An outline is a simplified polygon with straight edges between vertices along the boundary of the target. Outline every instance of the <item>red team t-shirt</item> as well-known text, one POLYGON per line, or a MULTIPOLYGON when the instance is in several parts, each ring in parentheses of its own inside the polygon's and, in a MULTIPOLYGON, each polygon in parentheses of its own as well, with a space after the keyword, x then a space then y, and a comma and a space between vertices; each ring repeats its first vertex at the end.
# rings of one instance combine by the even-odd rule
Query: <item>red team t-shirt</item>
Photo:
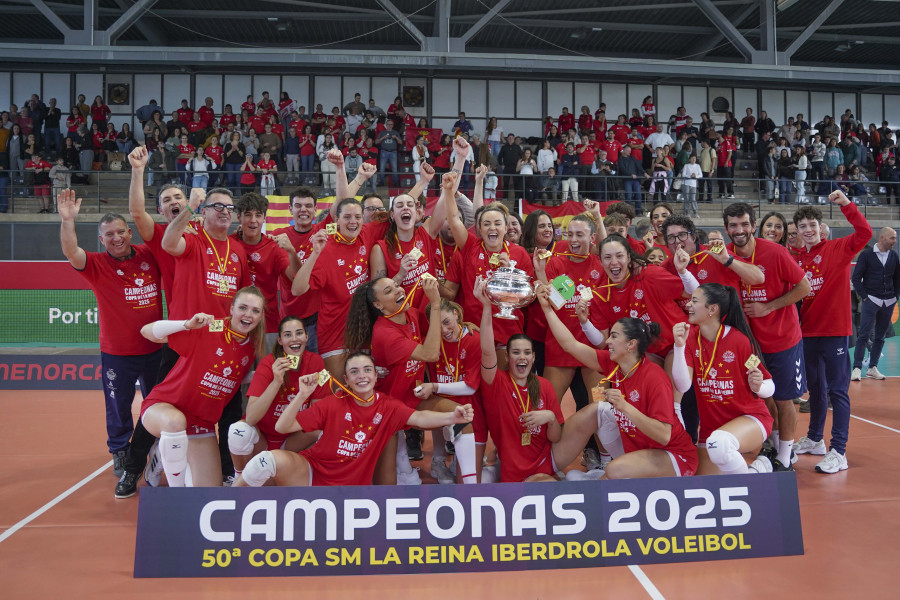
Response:
POLYGON ((241 339, 228 330, 228 321, 224 332, 211 332, 206 328, 179 332, 168 336, 168 345, 181 356, 163 382, 157 384, 144 400, 141 407, 141 415, 151 406, 161 402, 170 403, 180 410, 188 419, 188 435, 215 433, 215 427, 225 406, 234 395, 247 372, 252 368, 255 354, 254 345, 249 337, 241 339))
MULTIPOLYGON (((693 383, 700 420, 699 442, 703 444, 713 431, 742 415, 752 416, 759 420, 769 434, 774 421, 763 400, 757 397, 750 389, 744 364, 753 352, 749 339, 739 331, 726 326, 717 344, 700 336, 698 347, 698 327, 691 325, 685 350, 686 365, 693 370, 693 383), (708 375, 704 372, 709 368, 708 375)), ((764 379, 771 379, 771 374, 760 364, 764 379)))
MULTIPOLYGON (((294 398, 300 389, 299 380, 302 376, 319 372, 325 368, 323 359, 317 354, 308 351, 304 351, 297 369, 286 371, 283 382, 264 417, 257 422, 256 427, 266 438, 269 450, 280 449, 284 441, 291 434, 282 434, 276 431, 275 426, 283 411, 294 398)), ((273 366, 275 359, 274 354, 269 354, 262 359, 256 368, 254 375, 247 392, 247 397, 258 397, 262 395, 274 379, 273 366)), ((309 407, 313 401, 331 395, 327 387, 317 387, 304 403, 301 411, 309 407)))
MULTIPOLYGON (((619 318, 628 317, 639 318, 646 323, 655 322, 659 324, 661 329, 660 337, 651 344, 647 351, 664 358, 671 350, 673 345, 672 327, 676 324, 684 321, 684 313, 678 303, 684 291, 681 279, 654 265, 645 266, 639 276, 630 276, 621 288, 613 286, 595 291, 590 310, 590 321, 601 331, 609 329, 619 318)), ((609 284, 608 278, 603 278, 601 285, 609 284)))
POLYGON ((551 454, 552 445, 547 436, 548 424, 526 429, 520 419, 523 414, 522 401, 526 403, 527 412, 538 410, 551 410, 561 425, 564 420, 555 392, 548 380, 538 376, 540 384, 540 398, 534 405, 529 402, 527 387, 519 387, 506 371, 497 371, 492 384, 482 381, 481 392, 487 424, 501 460, 501 482, 520 482, 537 473, 552 475, 555 470, 551 454), (522 445, 522 435, 530 432, 530 444, 522 445))
MULTIPOLYGON (((785 248, 767 240, 756 238, 754 252, 748 259, 735 255, 733 242, 727 245, 727 249, 736 259, 756 265, 764 272, 765 280, 763 284, 750 286, 742 283, 740 289, 742 302, 770 302, 789 292, 805 276, 803 271, 785 248)), ((763 353, 777 353, 791 348, 801 341, 801 333, 796 306, 792 304, 762 317, 748 319, 751 329, 763 353)))
POLYGON ((279 313, 277 294, 279 278, 283 277, 290 263, 287 253, 279 247, 276 242, 265 236, 256 245, 246 244, 237 232, 230 236, 232 243, 236 243, 243 248, 248 259, 247 264, 249 268, 251 282, 260 289, 265 299, 266 333, 278 333, 279 313))
MULTIPOLYGON (((295 316, 304 319, 318 312, 319 306, 319 298, 317 294, 306 293, 300 296, 294 296, 291 290, 293 281, 282 272, 279 276, 278 287, 281 302, 279 309, 279 319, 289 315, 295 316)), ((272 235, 286 234, 295 250, 302 267, 312 254, 312 245, 309 240, 311 236, 331 221, 330 215, 321 223, 313 224, 310 230, 302 233, 297 231, 294 227, 287 227, 273 231, 272 235)))
MULTIPOLYGON (((493 273, 494 265, 490 265, 491 252, 487 250, 480 239, 470 233, 467 242, 458 254, 459 258, 455 256, 446 278, 449 282, 460 284, 461 302, 466 320, 477 323, 481 322, 482 304, 472 293, 476 277, 480 275, 489 279, 493 273)), ((511 336, 522 331, 524 317, 520 308, 512 312, 516 317, 516 321, 493 318, 495 340, 497 344, 504 345, 511 336)), ((504 242, 504 247, 512 261, 516 261, 516 268, 525 271, 530 277, 534 277, 532 259, 523 248, 515 244, 504 242)))
MULTIPOLYGON (((407 242, 395 238, 395 248, 392 252, 386 240, 380 240, 376 243, 381 249, 385 262, 388 277, 392 277, 398 273, 403 256, 410 253, 413 248, 418 248, 422 253, 418 260, 417 265, 407 273, 400 285, 408 295, 424 273, 435 274, 434 264, 432 258, 436 241, 429 234, 425 228, 420 226, 415 229, 413 239, 407 242)), ((423 309, 429 303, 423 291, 417 287, 415 297, 410 300, 410 305, 423 309)))
POLYGON ((419 324, 419 312, 414 308, 409 308, 406 313, 406 324, 396 323, 384 317, 379 317, 375 323, 372 334, 371 353, 376 365, 389 371, 386 377, 379 378, 377 386, 378 390, 400 400, 414 409, 421 402, 413 393, 416 383, 424 380, 425 363, 410 357, 417 346, 421 344, 424 337, 419 324))
MULTIPOLYGON (((702 254, 691 259, 687 267, 687 271, 694 275, 699 284, 716 283, 739 289, 741 281, 739 276, 733 271, 708 254, 702 254)), ((661 266, 673 275, 677 276, 677 270, 670 255, 661 266)), ((690 297, 684 297, 679 299, 678 303, 686 313, 690 302, 690 297)), ((708 250, 707 245, 697 244, 697 253, 708 250)))
MULTIPOLYGON (((560 275, 566 275, 573 281, 576 290, 574 294, 556 314, 577 339, 587 345, 591 345, 582 330, 574 307, 580 299, 580 293, 583 288, 594 289, 605 276, 600 260, 596 255, 589 255, 587 259, 580 262, 576 262, 564 256, 555 256, 548 261, 546 268, 547 280, 551 282, 560 275)), ((546 366, 565 367, 579 367, 583 365, 562 349, 552 332, 546 329, 545 336, 545 362, 546 366)))
POLYGON ((458 396, 436 394, 441 397, 449 399, 461 405, 471 403, 476 416, 472 421, 476 443, 483 444, 487 443, 488 432, 479 390, 481 383, 480 359, 481 355, 479 334, 463 328, 461 340, 453 342, 441 341, 441 348, 440 359, 435 363, 426 363, 430 381, 437 383, 453 383, 461 380, 476 392, 472 395, 458 396))
POLYGON ((184 235, 185 251, 181 256, 175 257, 176 266, 173 287, 173 301, 169 303, 169 319, 187 319, 200 311, 219 317, 229 314, 233 298, 238 290, 249 285, 251 281, 246 255, 241 245, 230 238, 222 242, 210 237, 201 229, 198 235, 184 235), (219 292, 219 283, 222 279, 228 283, 227 291, 219 292))
POLYGON ((311 478, 313 486, 340 485, 370 485, 378 458, 393 435, 405 428, 414 411, 403 403, 382 393, 376 393, 375 399, 369 404, 361 407, 351 396, 329 396, 297 414, 297 421, 304 431, 323 431, 322 435, 316 444, 300 453, 310 463, 312 470, 311 478))
POLYGON ((597 350, 597 359, 602 371, 608 376, 615 372, 610 378, 611 387, 620 390, 626 400, 646 416, 672 426, 668 445, 661 445, 639 430, 629 418, 617 409, 613 409, 618 425, 624 449, 626 453, 644 449, 661 449, 674 455, 682 476, 690 476, 696 472, 698 461, 696 447, 675 414, 673 390, 671 380, 662 368, 645 358, 631 375, 626 378, 616 363, 612 361, 608 350, 597 350))
POLYGON ((162 298, 160 293, 161 279, 158 266, 150 249, 143 245, 133 245, 134 257, 121 261, 116 260, 107 253, 86 252, 86 263, 83 270, 78 271, 90 284, 98 303, 100 333, 99 338, 101 352, 122 356, 131 356, 147 354, 160 350, 161 346, 143 337, 139 331, 146 324, 162 319, 162 298))

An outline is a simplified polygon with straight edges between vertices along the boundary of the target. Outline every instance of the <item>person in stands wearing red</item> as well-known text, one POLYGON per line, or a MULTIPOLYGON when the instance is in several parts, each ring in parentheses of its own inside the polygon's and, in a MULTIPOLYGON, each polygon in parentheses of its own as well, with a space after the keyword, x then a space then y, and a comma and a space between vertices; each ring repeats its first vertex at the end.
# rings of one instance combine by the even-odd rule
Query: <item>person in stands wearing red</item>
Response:
POLYGON ((51 213, 51 190, 49 173, 52 167, 52 165, 43 159, 41 152, 35 152, 32 156, 25 164, 25 171, 33 174, 33 195, 39 199, 40 207, 39 213, 51 213))
POLYGON ((842 191, 833 191, 828 199, 839 208, 854 229, 854 234, 833 240, 823 241, 821 236, 822 214, 817 207, 803 206, 794 213, 793 221, 805 246, 797 255, 797 261, 811 283, 811 290, 801 304, 800 319, 803 336, 803 347, 809 385, 810 422, 807 435, 799 439, 795 447, 797 454, 825 455, 815 468, 818 472, 832 474, 849 468, 845 453, 849 431, 850 411, 849 395, 850 371, 848 336, 852 334, 852 317, 850 307, 850 266, 852 259, 872 240, 873 230, 866 218, 842 191), (830 399, 833 409, 830 451, 826 454, 823 433, 830 399))
POLYGON ((300 391, 284 411, 276 424, 276 430, 285 435, 300 431, 323 431, 317 443, 299 454, 282 450, 264 451, 251 460, 238 483, 258 487, 270 480, 280 486, 337 485, 369 485, 372 481, 378 459, 397 432, 408 427, 433 428, 470 422, 474 417, 471 405, 457 405, 453 412, 444 413, 414 410, 398 400, 375 390, 377 380, 375 363, 369 355, 361 352, 348 356, 342 372, 348 386, 302 411, 302 407, 317 386, 317 374, 300 377, 300 391))
MULTIPOLYGON (((324 363, 320 356, 306 349, 307 335, 300 318, 288 315, 277 324, 278 335, 271 353, 262 358, 257 366, 248 390, 248 403, 243 419, 230 427, 228 435, 229 445, 235 467, 236 487, 243 469, 252 457, 265 450, 281 449, 296 452, 307 448, 316 442, 318 436, 317 432, 296 432, 292 434, 281 434, 276 431, 275 426, 280 415, 300 391, 300 378, 306 375, 317 374, 324 369, 324 363), (296 367, 292 367, 292 360, 296 362, 296 367)), ((324 387, 317 387, 300 409, 306 409, 314 402, 328 395, 324 387)))
POLYGON ((187 124, 193 120, 194 110, 190 108, 187 100, 183 99, 181 102, 181 107, 176 110, 179 119, 183 124, 187 124))
POLYGON ((562 107, 562 113, 557 120, 557 124, 560 131, 568 132, 570 129, 574 129, 576 126, 576 119, 575 115, 570 113, 568 107, 562 107))
POLYGON ((205 97, 204 106, 200 107, 197 112, 200 116, 200 120, 203 124, 205 128, 211 127, 213 122, 215 119, 215 112, 213 108, 214 100, 210 97, 205 97))
POLYGON ((106 125, 111 115, 111 111, 108 106, 104 104, 102 96, 98 95, 95 98, 93 103, 90 108, 90 112, 92 120, 92 125, 97 124, 98 128, 101 132, 106 130, 106 125))
POLYGON ((106 252, 87 252, 78 245, 75 223, 82 203, 73 190, 67 189, 59 195, 57 204, 61 222, 60 238, 63 252, 70 263, 89 283, 96 298, 99 312, 101 363, 106 410, 107 446, 113 457, 113 473, 122 478, 125 468, 125 460, 134 428, 131 410, 136 381, 140 382, 142 393, 146 398, 157 381, 161 352, 159 344, 144 339, 138 333, 141 327, 162 318, 161 282, 159 269, 150 249, 144 245, 131 245, 131 230, 120 215, 110 213, 101 218, 98 239, 106 252))
POLYGON ((253 366, 255 357, 264 354, 264 298, 254 286, 237 290, 227 318, 220 314, 198 313, 186 320, 161 320, 145 325, 140 333, 154 343, 169 343, 181 356, 170 374, 147 395, 141 404, 141 420, 150 433, 160 438, 159 453, 169 487, 217 487, 222 485, 221 467, 216 444, 216 425, 230 399, 239 395, 239 387, 253 366))
POLYGON ((693 292, 688 313, 688 323, 678 323, 672 328, 675 344, 673 378, 676 389, 684 393, 693 385, 696 394, 701 425, 698 474, 739 474, 772 472, 772 462, 759 452, 772 427, 773 421, 763 398, 771 397, 775 390, 775 384, 760 358, 761 353, 741 308, 741 301, 736 288, 708 282, 693 292))

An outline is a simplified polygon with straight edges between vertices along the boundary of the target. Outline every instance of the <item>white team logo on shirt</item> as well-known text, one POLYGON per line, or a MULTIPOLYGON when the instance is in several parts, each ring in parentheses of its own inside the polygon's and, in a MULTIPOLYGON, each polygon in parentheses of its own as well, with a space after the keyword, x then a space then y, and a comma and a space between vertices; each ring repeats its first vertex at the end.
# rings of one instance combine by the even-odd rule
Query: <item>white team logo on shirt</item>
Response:
POLYGON ((706 270, 700 270, 697 275, 698 280, 705 280, 708 276, 708 274, 706 270))
POLYGON ((360 274, 362 271, 362 266, 360 265, 356 265, 354 269, 354 270, 356 274, 360 274))
POLYGON ((345 413, 345 420, 350 421, 352 421, 351 413, 350 412, 346 412, 348 413, 345 413))
POLYGON ((699 359, 700 354, 699 349, 695 349, 695 357, 698 357, 699 359))
POLYGON ((400 253, 398 252, 394 254, 395 259, 400 259, 402 258, 400 253))
POLYGON ((729 363, 734 362, 735 358, 734 352, 730 351, 725 351, 727 352, 723 353, 722 358, 724 362, 729 363))
POLYGON ((295 399, 296 395, 297 394, 289 394, 287 397, 287 399, 288 403, 292 402, 295 399))
POLYGON ((629 400, 633 403, 639 402, 638 401, 640 397, 639 392, 636 390, 632 390, 629 395, 629 400))
POLYGON ((358 431, 354 436, 355 440, 359 443, 361 443, 365 440, 366 436, 365 432, 361 431, 358 431))
POLYGON ((236 253, 233 253, 230 255, 231 261, 236 263, 239 261, 238 257, 236 253))
POLYGON ((206 252, 208 255, 212 255, 213 254, 213 250, 211 248, 207 248, 206 251, 206 252))
POLYGON ((484 253, 480 253, 479 256, 479 260, 483 260, 485 257, 484 253))
POLYGON ((241 365, 244 366, 246 366, 247 365, 249 361, 249 357, 245 356, 244 356, 241 361, 241 365))
POLYGON ((142 287, 144 283, 144 281, 142 278, 139 278, 135 279, 135 285, 139 287, 142 287))
POLYGON ((124 276, 124 272, 120 269, 119 269, 115 272, 120 276, 124 276))
POLYGON ((618 306, 613 306, 613 311, 617 313, 621 311, 621 308, 618 306))
POLYGON ((343 266, 345 263, 346 262, 342 259, 337 259, 337 263, 339 266, 343 266))
POLYGON ((464 350, 462 350, 460 354, 460 358, 461 360, 466 358, 466 351, 464 350))
POLYGON ((634 292, 634 297, 639 300, 643 298, 644 294, 642 289, 636 289, 634 292))
POLYGON ((819 264, 822 262, 822 258, 821 255, 816 255, 813 260, 813 261, 815 264, 819 264))
POLYGON ((299 260, 303 261, 306 255, 304 250, 301 250, 297 252, 297 256, 299 260))
POLYGON ((377 425, 381 422, 383 417, 381 413, 376 413, 376 414, 373 420, 373 425, 377 425))
POLYGON ((415 245, 417 248, 421 250, 423 248, 423 244, 421 240, 418 240, 415 245))
POLYGON ((232 372, 232 370, 230 367, 226 367, 223 371, 223 375, 226 377, 230 376, 232 372))
POLYGON ((150 265, 146 262, 142 262, 140 266, 140 267, 142 271, 146 271, 150 269, 150 265))
POLYGON ((367 251, 366 247, 365 246, 361 246, 359 249, 359 254, 362 256, 366 255, 367 251))
POLYGON ((216 354, 219 356, 223 356, 223 352, 222 348, 218 348, 216 351, 216 354))
POLYGON ((638 316, 638 311, 634 309, 632 309, 629 314, 633 318, 637 318, 638 316))
POLYGON ((811 281, 814 276, 814 275, 811 271, 807 271, 805 274, 806 278, 811 281))
POLYGON ((257 252, 255 252, 250 255, 250 259, 255 262, 259 262, 261 259, 261 255, 257 252))
POLYGON ((600 275, 600 273, 596 270, 592 270, 590 274, 590 277, 593 279, 599 279, 600 275))
POLYGON ((717 376, 717 372, 714 368, 709 371, 709 376, 711 379, 715 379, 717 376))

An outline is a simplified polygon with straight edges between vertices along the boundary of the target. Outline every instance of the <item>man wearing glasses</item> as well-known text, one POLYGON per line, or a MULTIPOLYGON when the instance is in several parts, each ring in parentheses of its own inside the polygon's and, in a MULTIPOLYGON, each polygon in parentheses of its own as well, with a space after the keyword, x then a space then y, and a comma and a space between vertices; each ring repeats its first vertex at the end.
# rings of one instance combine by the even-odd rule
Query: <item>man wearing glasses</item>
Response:
POLYGON ((376 216, 386 212, 383 199, 378 194, 372 194, 365 197, 363 201, 363 223, 365 224, 375 220, 376 216))

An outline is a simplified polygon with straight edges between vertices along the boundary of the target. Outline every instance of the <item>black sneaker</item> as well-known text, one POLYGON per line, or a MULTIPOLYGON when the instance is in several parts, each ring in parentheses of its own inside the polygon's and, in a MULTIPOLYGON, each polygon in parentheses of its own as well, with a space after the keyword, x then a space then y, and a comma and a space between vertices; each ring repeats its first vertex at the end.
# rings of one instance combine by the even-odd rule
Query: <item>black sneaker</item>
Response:
POLYGON ((122 477, 124 473, 124 465, 127 453, 126 449, 113 452, 113 472, 116 477, 122 477))
POLYGON ((811 412, 810 407, 810 403, 809 401, 805 401, 800 403, 798 411, 800 413, 809 413, 811 412))
POLYGON ((785 466, 776 458, 772 460, 773 472, 783 472, 794 471, 794 468, 792 464, 785 466))
POLYGON ((446 441, 445 444, 445 453, 448 455, 455 455, 455 447, 452 441, 446 441))
POLYGON ((405 431, 408 457, 412 461, 418 461, 424 459, 424 454, 422 450, 422 438, 423 432, 413 429, 405 431))
POLYGON ((138 482, 140 478, 140 474, 134 473, 124 472, 120 478, 115 488, 115 498, 120 499, 124 499, 129 498, 136 494, 138 482))

